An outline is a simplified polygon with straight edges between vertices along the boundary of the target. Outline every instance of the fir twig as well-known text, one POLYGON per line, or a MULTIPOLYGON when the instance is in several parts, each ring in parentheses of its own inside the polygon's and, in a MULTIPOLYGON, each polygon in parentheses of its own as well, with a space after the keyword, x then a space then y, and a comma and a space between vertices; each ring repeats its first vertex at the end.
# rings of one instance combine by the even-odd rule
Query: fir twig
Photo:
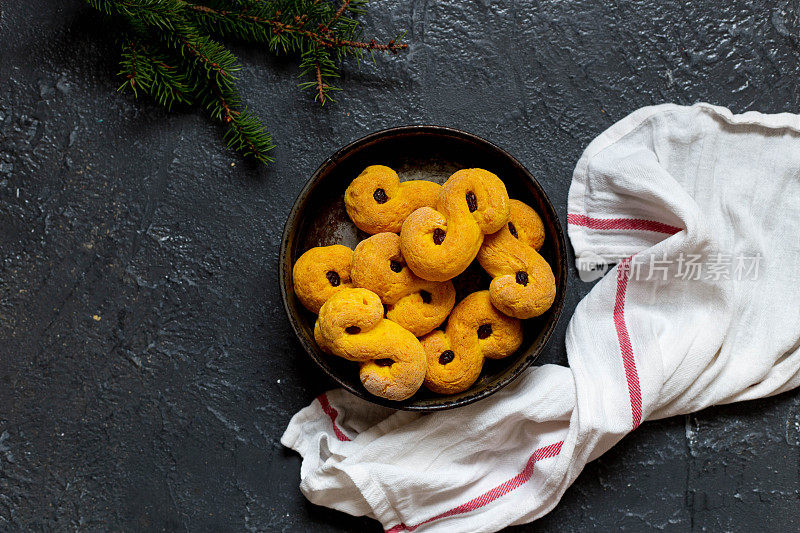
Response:
POLYGON ((336 11, 331 20, 326 23, 322 29, 322 33, 328 33, 330 26, 336 22, 348 8, 350 4, 350 0, 344 0, 340 8, 336 11))
POLYGON ((241 68, 236 58, 218 39, 229 39, 263 45, 274 54, 294 54, 300 58, 301 89, 314 89, 314 99, 322 104, 333 100, 330 93, 340 89, 329 82, 338 77, 341 61, 352 55, 360 63, 363 53, 385 52, 395 54, 407 48, 401 36, 386 42, 361 39, 363 26, 355 17, 364 12, 367 0, 295 0, 86 0, 88 4, 121 25, 121 49, 120 74, 124 80, 119 90, 130 90, 136 96, 144 92, 169 110, 176 104, 201 106, 226 127, 224 138, 230 147, 265 163, 271 161, 272 139, 259 120, 242 105, 236 87, 236 74, 241 68))
POLYGON ((119 90, 129 89, 137 96, 140 89, 151 96, 158 103, 170 110, 175 103, 186 104, 192 103, 190 93, 192 89, 187 78, 177 66, 169 64, 170 58, 163 53, 153 52, 132 39, 123 41, 120 74, 124 76, 126 81, 120 86, 119 90))
POLYGON ((316 79, 318 91, 319 101, 324 105, 325 101, 325 97, 324 93, 325 87, 322 80, 321 67, 319 62, 317 61, 315 65, 316 73, 316 79))

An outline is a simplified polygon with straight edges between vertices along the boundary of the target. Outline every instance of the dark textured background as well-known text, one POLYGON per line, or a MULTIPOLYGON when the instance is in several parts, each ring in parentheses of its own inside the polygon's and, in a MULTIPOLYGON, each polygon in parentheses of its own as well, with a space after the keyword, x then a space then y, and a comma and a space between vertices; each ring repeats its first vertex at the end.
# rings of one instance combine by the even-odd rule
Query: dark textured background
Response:
MULTIPOLYGON (((376 129, 408 123, 433 123, 467 129, 510 151, 538 177, 564 219, 570 174, 585 145, 605 128, 638 107, 655 103, 709 101, 734 110, 800 111, 800 2, 726 1, 476 1, 460 0, 374 1, 367 19, 370 32, 381 38, 407 28, 411 52, 347 71, 335 104, 319 108, 298 90, 294 62, 272 59, 257 49, 241 49, 243 97, 275 133, 277 163, 267 169, 242 161, 222 147, 219 129, 197 112, 171 114, 115 92, 119 83, 111 29, 78 0, 1 0, 0 9, 0 529, 46 529, 259 530, 378 531, 376 523, 309 505, 298 491, 299 459, 277 441, 292 414, 329 386, 294 340, 280 303, 276 255, 284 219, 308 175, 335 149, 376 129)), ((588 467, 551 515, 520 530, 567 531, 600 528, 691 530, 795 530, 800 519, 800 413, 797 393, 708 411, 647 424, 588 467)), ((561 326, 542 362, 566 363, 562 337, 572 309, 589 288, 572 273, 561 326)))

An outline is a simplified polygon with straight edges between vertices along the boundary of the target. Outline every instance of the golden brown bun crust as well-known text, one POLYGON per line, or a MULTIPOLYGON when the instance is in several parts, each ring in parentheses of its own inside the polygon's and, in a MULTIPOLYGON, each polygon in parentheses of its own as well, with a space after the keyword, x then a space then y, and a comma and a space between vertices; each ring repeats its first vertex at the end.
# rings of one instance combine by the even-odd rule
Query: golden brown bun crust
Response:
POLYGON ((520 320, 502 314, 493 307, 490 300, 489 291, 479 291, 468 296, 456 306, 450 317, 445 331, 437 330, 421 339, 427 358, 427 372, 424 384, 432 391, 443 394, 454 394, 468 389, 479 377, 485 358, 499 359, 509 356, 518 349, 522 341, 522 329, 520 320))
POLYGON ((544 241, 544 227, 540 218, 532 208, 516 200, 511 200, 511 214, 508 222, 500 231, 486 236, 477 257, 478 262, 493 278, 490 287, 491 300, 495 307, 507 315, 522 319, 532 318, 540 315, 549 309, 554 301, 556 293, 555 279, 551 267, 538 252, 544 241))
POLYGON ((302 304, 313 313, 318 313, 324 302, 337 292, 352 286, 350 270, 353 251, 342 244, 323 247, 317 247, 309 249, 297 260, 293 268, 293 283, 295 292, 302 304))
POLYGON ((454 173, 442 187, 437 197, 436 208, 424 207, 416 210, 407 217, 401 229, 401 247, 403 255, 412 271, 421 278, 434 281, 446 281, 463 272, 475 258, 486 234, 497 232, 507 221, 509 216, 509 198, 504 184, 494 173, 481 169, 463 169, 454 173))
POLYGON ((320 347, 327 352, 360 363, 360 379, 365 388, 374 395, 397 401, 409 398, 420 388, 426 374, 426 356, 421 344, 413 334, 396 323, 383 318, 383 306, 377 294, 362 288, 349 288, 337 292, 321 307, 315 327, 315 338, 320 347))
POLYGON ((344 197, 347 213, 356 226, 363 231, 370 234, 385 232, 399 233, 406 217, 421 206, 434 206, 441 186, 430 181, 416 180, 401 182, 396 172, 388 167, 380 165, 368 166, 348 187, 344 197))
POLYGON ((455 289, 451 281, 441 282, 426 281, 415 275, 407 266, 400 250, 400 238, 396 233, 378 233, 362 241, 354 251, 351 270, 353 286, 366 288, 377 294, 385 305, 387 318, 397 323, 419 337, 428 333, 443 323, 455 304, 455 289))

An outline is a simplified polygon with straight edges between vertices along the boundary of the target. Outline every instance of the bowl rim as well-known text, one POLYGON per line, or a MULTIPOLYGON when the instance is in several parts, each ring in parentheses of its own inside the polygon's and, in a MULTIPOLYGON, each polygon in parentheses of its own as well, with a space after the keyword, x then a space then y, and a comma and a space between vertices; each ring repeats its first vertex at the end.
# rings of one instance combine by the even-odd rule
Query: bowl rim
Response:
POLYGON ((405 411, 428 412, 452 409, 474 403, 491 395, 513 382, 535 362, 548 345, 560 320, 564 304, 567 281, 566 240, 560 219, 549 197, 531 172, 506 150, 479 136, 456 128, 429 124, 410 124, 381 129, 359 138, 338 149, 319 165, 298 194, 284 224, 279 255, 279 281, 283 306, 295 336, 307 354, 327 376, 351 393, 374 404, 405 411), (323 366, 313 346, 309 345, 301 331, 301 325, 290 309, 286 263, 291 229, 297 225, 300 207, 328 171, 354 150, 384 138, 399 135, 425 134, 442 135, 483 145, 505 159, 531 182, 534 189, 551 215, 562 256, 560 282, 557 286, 556 298, 550 310, 551 315, 541 332, 542 338, 537 349, 532 350, 521 364, 501 380, 467 397, 449 400, 447 396, 442 397, 443 402, 432 405, 416 405, 393 401, 372 395, 349 384, 323 366))

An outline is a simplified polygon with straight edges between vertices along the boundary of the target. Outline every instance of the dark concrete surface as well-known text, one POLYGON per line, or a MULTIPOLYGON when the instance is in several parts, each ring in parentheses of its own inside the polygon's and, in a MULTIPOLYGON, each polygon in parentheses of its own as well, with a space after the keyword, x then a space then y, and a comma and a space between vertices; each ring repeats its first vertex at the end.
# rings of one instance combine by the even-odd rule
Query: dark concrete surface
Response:
MULTIPOLYGON (((335 104, 320 108, 298 89, 294 62, 272 59, 257 49, 241 49, 243 97, 275 133, 277 163, 267 169, 242 161, 222 147, 219 129, 198 112, 171 113, 119 93, 113 31, 79 0, 1 0, 0 13, 0 529, 378 531, 378 524, 308 504, 298 490, 299 458, 277 442, 291 415, 329 386, 294 340, 279 299, 277 256, 283 222, 297 193, 318 164, 338 147, 376 129, 408 123, 434 123, 471 130, 510 151, 537 175, 564 219, 570 174, 584 146, 604 129, 638 107, 655 103, 709 101, 739 111, 800 111, 800 1, 495 1, 459 0, 375 1, 367 18, 370 32, 382 38, 406 27, 411 52, 347 71, 335 104)), ((550 516, 514 531, 646 530, 697 531, 795 531, 800 520, 800 401, 796 393, 712 410, 645 425, 587 468, 550 516)), ((589 289, 572 271, 564 317, 542 362, 565 363, 563 333, 572 309, 589 289)))

